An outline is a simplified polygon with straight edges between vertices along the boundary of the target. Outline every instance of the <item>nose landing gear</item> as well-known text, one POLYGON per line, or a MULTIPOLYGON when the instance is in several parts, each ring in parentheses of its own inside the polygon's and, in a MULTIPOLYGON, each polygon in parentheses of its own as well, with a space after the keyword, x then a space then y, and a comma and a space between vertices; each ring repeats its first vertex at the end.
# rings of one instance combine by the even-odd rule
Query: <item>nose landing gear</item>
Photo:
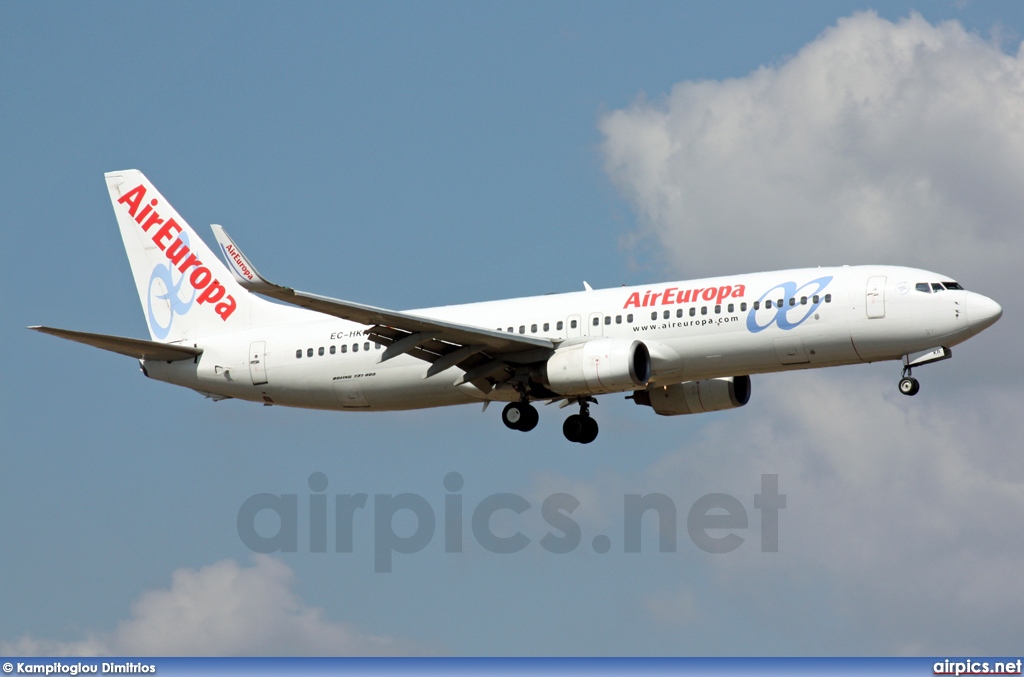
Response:
POLYGON ((903 394, 909 396, 916 395, 920 389, 920 385, 917 379, 911 376, 911 369, 908 367, 904 367, 902 377, 899 382, 899 391, 903 394))
POLYGON ((912 368, 952 358, 952 351, 944 346, 932 349, 909 354, 903 356, 903 365, 902 376, 899 382, 899 391, 903 394, 909 396, 916 395, 920 389, 920 385, 917 379, 912 377, 912 368))
POLYGON ((566 419, 563 425, 563 433, 567 440, 583 444, 588 444, 594 441, 598 435, 599 429, 597 422, 589 415, 589 402, 597 403, 593 398, 581 396, 578 400, 580 407, 580 413, 571 415, 566 419))

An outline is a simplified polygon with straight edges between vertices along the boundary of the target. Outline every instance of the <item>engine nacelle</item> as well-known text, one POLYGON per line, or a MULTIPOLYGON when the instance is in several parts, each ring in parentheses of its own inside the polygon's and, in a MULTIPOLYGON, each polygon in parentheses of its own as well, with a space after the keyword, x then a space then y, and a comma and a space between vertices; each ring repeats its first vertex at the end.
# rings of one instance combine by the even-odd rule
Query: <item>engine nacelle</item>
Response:
POLYGON ((738 376, 691 381, 634 392, 633 399, 636 404, 650 406, 660 415, 668 416, 701 413, 736 408, 748 403, 751 393, 751 384, 749 376, 738 376))
POLYGON ((552 355, 541 369, 540 380, 554 392, 564 395, 582 395, 618 392, 645 387, 651 376, 651 361, 648 349, 642 341, 623 339, 595 339, 585 342, 560 348, 552 355))

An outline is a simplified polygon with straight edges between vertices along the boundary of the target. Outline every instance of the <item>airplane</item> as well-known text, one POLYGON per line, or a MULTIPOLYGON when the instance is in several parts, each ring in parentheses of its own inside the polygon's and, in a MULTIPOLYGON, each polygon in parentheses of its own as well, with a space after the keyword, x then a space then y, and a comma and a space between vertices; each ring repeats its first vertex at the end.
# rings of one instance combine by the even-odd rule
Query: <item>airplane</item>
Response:
POLYGON ((343 411, 407 410, 460 404, 506 402, 501 418, 507 428, 527 432, 539 423, 535 402, 579 407, 563 421, 563 435, 570 441, 588 445, 599 433, 590 409, 597 397, 619 393, 665 417, 744 407, 752 396, 750 375, 902 359, 901 394, 915 395, 920 387, 912 369, 952 357, 951 348, 996 323, 1003 311, 996 301, 965 289, 948 276, 911 267, 867 265, 785 270, 596 290, 585 282, 583 291, 402 311, 396 311, 307 293, 267 281, 221 226, 212 226, 222 262, 139 170, 107 172, 106 182, 151 337, 147 340, 37 326, 28 328, 139 359, 144 376, 195 390, 214 400, 234 398, 272 405, 343 411))

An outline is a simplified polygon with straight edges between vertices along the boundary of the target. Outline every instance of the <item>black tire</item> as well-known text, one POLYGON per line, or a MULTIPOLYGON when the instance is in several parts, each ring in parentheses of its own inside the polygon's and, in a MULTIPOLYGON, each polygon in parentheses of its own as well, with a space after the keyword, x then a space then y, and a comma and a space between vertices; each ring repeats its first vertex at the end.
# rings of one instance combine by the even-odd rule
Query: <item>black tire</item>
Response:
POLYGON ((533 430, 537 425, 539 421, 539 414, 536 408, 529 404, 521 403, 520 405, 521 417, 519 421, 517 429, 523 432, 527 432, 533 430))
POLYGON ((523 412, 519 403, 510 403, 503 408, 502 416, 502 420, 506 427, 517 431, 523 418, 523 412))
POLYGON ((588 417, 583 417, 583 434, 578 441, 582 444, 588 444, 594 441, 598 435, 599 427, 595 419, 588 417))
POLYGON ((573 414, 568 417, 563 424, 563 433, 567 440, 571 442, 579 442, 583 434, 584 430, 583 416, 577 414, 573 414))
POLYGON ((909 396, 914 396, 920 391, 920 385, 916 378, 909 377, 903 377, 899 383, 899 391, 903 394, 909 396))

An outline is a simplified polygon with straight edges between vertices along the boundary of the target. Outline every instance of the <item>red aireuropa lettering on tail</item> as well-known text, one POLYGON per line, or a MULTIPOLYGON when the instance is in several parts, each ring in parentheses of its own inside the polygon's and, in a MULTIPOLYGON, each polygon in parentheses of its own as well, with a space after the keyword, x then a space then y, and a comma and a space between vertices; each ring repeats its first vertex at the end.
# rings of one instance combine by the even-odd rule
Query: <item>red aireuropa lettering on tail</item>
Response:
MULTIPOLYGON (((214 304, 214 312, 225 322, 237 308, 237 301, 226 289, 180 237, 175 237, 184 230, 173 218, 163 219, 157 211, 159 200, 154 198, 142 208, 147 192, 145 185, 141 184, 120 196, 115 202, 126 206, 129 214, 140 226, 143 231, 147 233, 155 226, 161 226, 150 236, 153 243, 164 252, 167 259, 184 275, 190 267, 196 267, 189 276, 188 281, 199 294, 196 298, 199 304, 209 303, 214 304)), ((252 278, 246 269, 247 276, 252 278)))

